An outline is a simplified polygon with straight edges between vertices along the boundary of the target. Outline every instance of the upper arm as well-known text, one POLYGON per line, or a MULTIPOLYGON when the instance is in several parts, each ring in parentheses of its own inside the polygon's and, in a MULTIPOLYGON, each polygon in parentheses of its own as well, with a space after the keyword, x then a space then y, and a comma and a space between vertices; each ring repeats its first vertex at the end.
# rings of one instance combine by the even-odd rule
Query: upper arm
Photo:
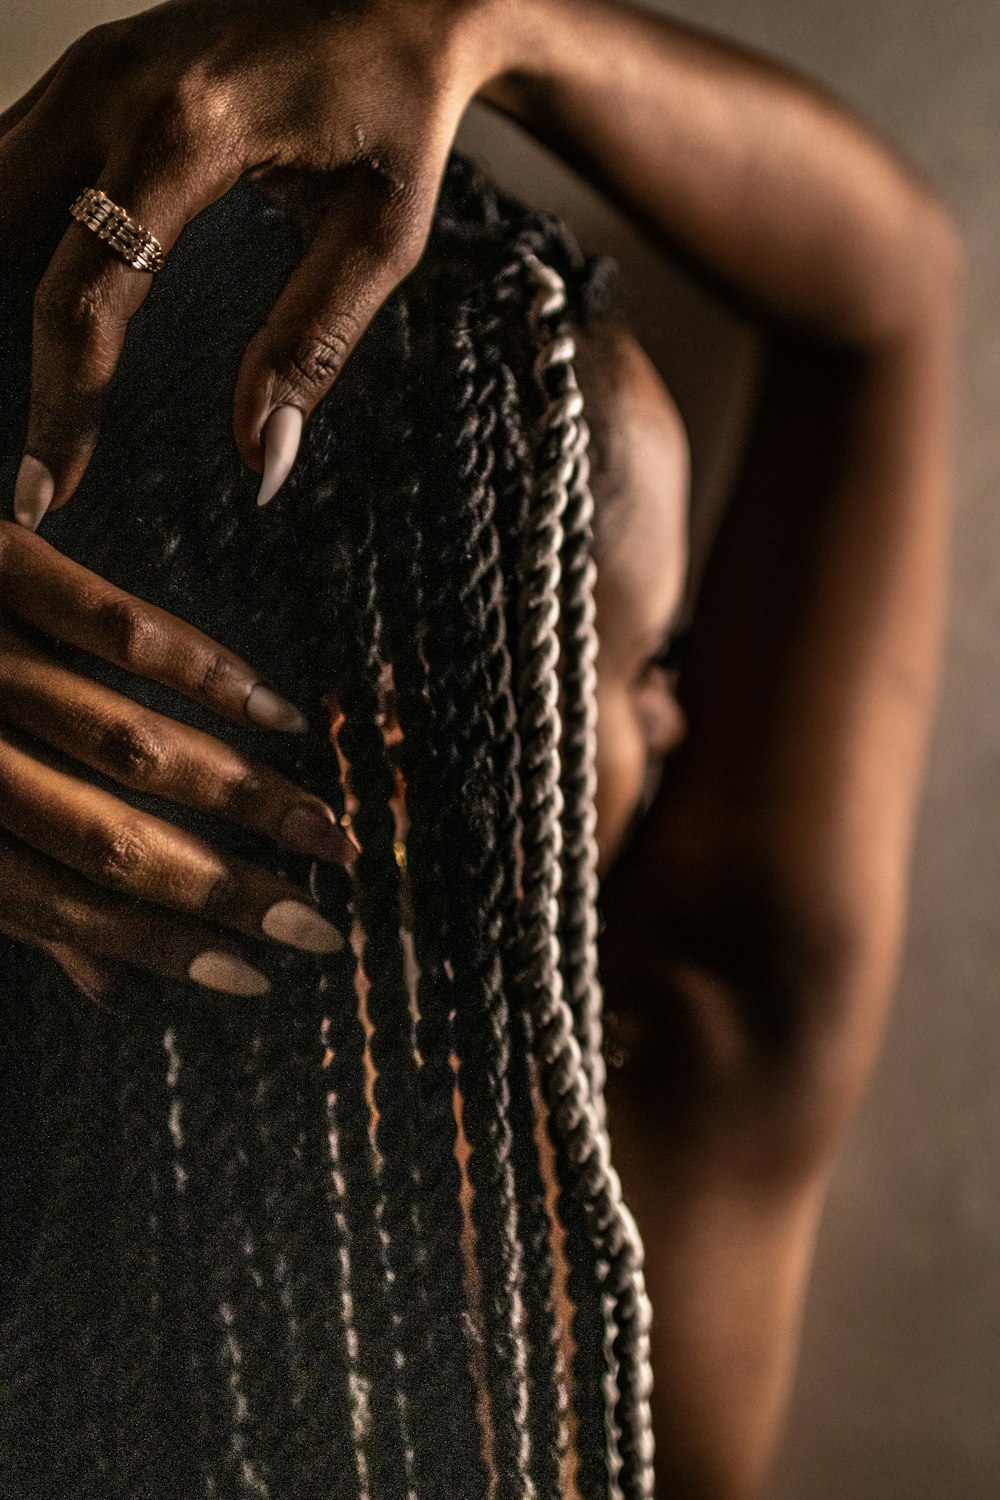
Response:
POLYGON ((936 702, 948 577, 950 429, 956 292, 946 243, 924 281, 927 290, 908 327, 874 347, 837 349, 780 333, 773 337, 768 371, 745 460, 696 600, 692 648, 677 688, 688 722, 688 740, 669 762, 657 796, 606 891, 606 943, 615 973, 614 947, 642 948, 641 978, 608 1002, 641 1013, 665 1004, 681 967, 693 963, 715 984, 754 1065, 813 1049, 851 1044, 864 1070, 895 975, 905 916, 909 858, 927 744, 936 702))

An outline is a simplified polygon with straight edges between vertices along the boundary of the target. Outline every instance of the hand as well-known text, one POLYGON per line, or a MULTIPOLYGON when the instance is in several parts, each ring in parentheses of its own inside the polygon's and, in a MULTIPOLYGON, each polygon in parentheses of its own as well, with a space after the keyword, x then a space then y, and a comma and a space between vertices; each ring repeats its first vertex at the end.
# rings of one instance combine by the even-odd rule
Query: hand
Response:
POLYGON ((45 639, 63 641, 179 692, 233 721, 291 733, 306 729, 305 720, 245 663, 184 622, 111 586, 17 525, 0 522, 0 932, 50 952, 88 992, 105 980, 110 959, 236 994, 262 994, 268 987, 264 976, 247 964, 234 932, 312 952, 338 951, 344 938, 320 916, 306 891, 134 807, 63 768, 67 756, 122 784, 243 826, 314 858, 348 865, 355 850, 325 803, 211 737, 144 708, 66 668, 45 639))
POLYGON ((90 230, 69 218, 68 209, 85 186, 98 187, 158 237, 166 255, 187 223, 246 176, 286 204, 303 223, 306 256, 246 352, 235 393, 234 430, 239 452, 251 470, 263 471, 266 421, 277 408, 286 408, 275 426, 278 473, 268 472, 268 494, 288 475, 303 422, 332 384, 373 315, 423 253, 449 151, 463 110, 483 80, 484 66, 468 22, 483 10, 483 0, 324 0, 171 0, 133 18, 97 27, 78 40, 26 96, 0 116, 0 259, 61 236, 36 295, 30 421, 15 498, 15 515, 28 528, 72 497, 96 445, 103 404, 132 318, 149 291, 153 275, 130 267, 90 230))

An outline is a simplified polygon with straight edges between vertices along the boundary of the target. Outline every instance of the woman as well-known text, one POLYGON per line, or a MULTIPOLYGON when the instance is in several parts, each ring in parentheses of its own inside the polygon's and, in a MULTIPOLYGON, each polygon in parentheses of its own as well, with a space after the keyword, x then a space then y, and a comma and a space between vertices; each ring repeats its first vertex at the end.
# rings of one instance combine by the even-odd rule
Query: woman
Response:
POLYGON ((806 1272, 832 1152, 870 1069, 898 959, 915 804, 936 688, 946 554, 949 411, 957 255, 953 229, 928 189, 836 105, 796 78, 701 34, 620 6, 548 0, 469 4, 298 6, 282 14, 203 3, 170 5, 86 38, 0 124, 8 249, 56 246, 36 299, 32 397, 13 525, 3 526, 4 680, 2 926, 17 943, 47 946, 84 987, 105 993, 108 959, 232 991, 265 987, 232 930, 327 953, 338 945, 301 884, 130 813, 50 764, 48 747, 205 814, 241 800, 250 829, 334 864, 346 856, 329 807, 226 750, 87 687, 45 640, 66 641, 193 696, 236 721, 296 729, 296 712, 238 658, 79 571, 27 532, 70 499, 92 454, 110 378, 149 280, 76 224, 63 234, 65 208, 91 183, 157 234, 168 257, 182 225, 247 175, 299 215, 310 248, 248 347, 236 381, 236 447, 258 473, 271 437, 270 492, 288 468, 289 440, 330 389, 376 308, 423 252, 455 124, 473 95, 515 117, 758 320, 771 349, 751 439, 699 596, 675 701, 654 659, 681 595, 684 450, 675 408, 629 338, 608 333, 580 377, 606 428, 603 508, 620 517, 621 541, 600 557, 597 806, 604 889, 601 963, 618 1061, 607 1085, 617 1160, 644 1238, 653 1323, 658 1474, 665 1491, 733 1497, 760 1492, 786 1397, 806 1272), (672 749, 662 780, 611 874, 641 800, 646 763, 672 749), (81 742, 79 707, 110 731, 81 742))

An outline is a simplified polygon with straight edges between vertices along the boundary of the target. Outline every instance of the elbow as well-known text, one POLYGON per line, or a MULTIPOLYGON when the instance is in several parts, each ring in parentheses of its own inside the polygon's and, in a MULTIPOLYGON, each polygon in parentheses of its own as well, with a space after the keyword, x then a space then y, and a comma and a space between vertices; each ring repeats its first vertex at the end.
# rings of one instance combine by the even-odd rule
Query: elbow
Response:
POLYGON ((965 253, 960 228, 948 207, 929 185, 915 178, 899 160, 880 151, 873 168, 857 173, 855 214, 829 226, 826 303, 813 330, 820 344, 867 353, 885 353, 931 325, 956 320, 964 279, 965 253))
POLYGON ((669 1140, 701 1141, 708 1151, 729 1140, 748 1175, 772 1185, 811 1179, 825 1171, 859 1101, 872 1068, 898 966, 902 898, 899 886, 847 899, 813 881, 809 893, 758 868, 740 873, 731 864, 708 900, 704 893, 661 930, 663 945, 640 966, 619 974, 620 962, 609 965, 612 1057, 621 1043, 627 1076, 620 1085, 643 1099, 645 1120, 660 1119, 669 1140))
POLYGON ((928 187, 908 185, 902 192, 891 230, 887 231, 881 275, 873 279, 876 291, 868 312, 867 343, 881 349, 896 345, 931 327, 953 327, 958 319, 965 279, 965 247, 960 228, 948 207, 928 187))
POLYGON ((904 895, 901 881, 840 901, 831 892, 777 897, 760 905, 753 919, 757 927, 753 942, 741 947, 741 966, 733 973, 732 1000, 742 1040, 742 1088, 759 1165, 771 1178, 809 1178, 825 1171, 852 1118, 873 1070, 898 973, 904 923, 904 895))
POLYGON ((926 194, 917 215, 917 226, 914 238, 919 291, 916 300, 919 305, 927 305, 932 309, 954 315, 960 304, 966 276, 966 251, 961 229, 948 207, 933 194, 926 194))

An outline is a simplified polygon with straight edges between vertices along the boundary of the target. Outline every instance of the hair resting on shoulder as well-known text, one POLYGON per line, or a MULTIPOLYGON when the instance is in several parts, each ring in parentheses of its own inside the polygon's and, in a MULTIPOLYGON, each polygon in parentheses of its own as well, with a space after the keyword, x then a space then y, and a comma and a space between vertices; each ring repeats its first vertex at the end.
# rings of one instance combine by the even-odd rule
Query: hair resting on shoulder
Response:
MULTIPOLYGON (((0 1397, 0 1477, 10 1497, 435 1500, 563 1496, 571 1474, 583 1499, 653 1496, 648 1318, 640 1241, 612 1165, 604 1112, 594 799, 594 575, 587 425, 574 370, 575 330, 595 330, 612 308, 610 267, 586 258, 557 219, 523 210, 458 157, 452 161, 425 261, 390 301, 307 428, 297 469, 272 507, 260 513, 229 436, 229 400, 240 355, 302 249, 291 220, 243 184, 187 230, 132 329, 98 451, 75 501, 46 524, 49 540, 119 584, 192 620, 265 670, 322 725, 265 753, 351 820, 362 850, 351 877, 171 810, 171 817, 308 885, 352 942, 338 955, 317 958, 259 947, 274 990, 266 1002, 227 1002, 129 969, 104 1011, 85 1006, 46 958, 0 945, 10 1094, 17 1102, 9 1152, 0 1397), (571 1368, 560 1320, 560 1262, 572 1311, 571 1368), (545 1181, 551 1152, 558 1194, 545 1181)), ((33 276, 28 266, 2 292, 0 456, 11 471, 23 439, 33 276)), ((130 681, 126 691, 166 713, 180 711, 164 692, 130 681)), ((185 716, 247 750, 253 738, 196 715, 185 716)), ((113 670, 88 661, 83 670, 121 686, 113 670)))

